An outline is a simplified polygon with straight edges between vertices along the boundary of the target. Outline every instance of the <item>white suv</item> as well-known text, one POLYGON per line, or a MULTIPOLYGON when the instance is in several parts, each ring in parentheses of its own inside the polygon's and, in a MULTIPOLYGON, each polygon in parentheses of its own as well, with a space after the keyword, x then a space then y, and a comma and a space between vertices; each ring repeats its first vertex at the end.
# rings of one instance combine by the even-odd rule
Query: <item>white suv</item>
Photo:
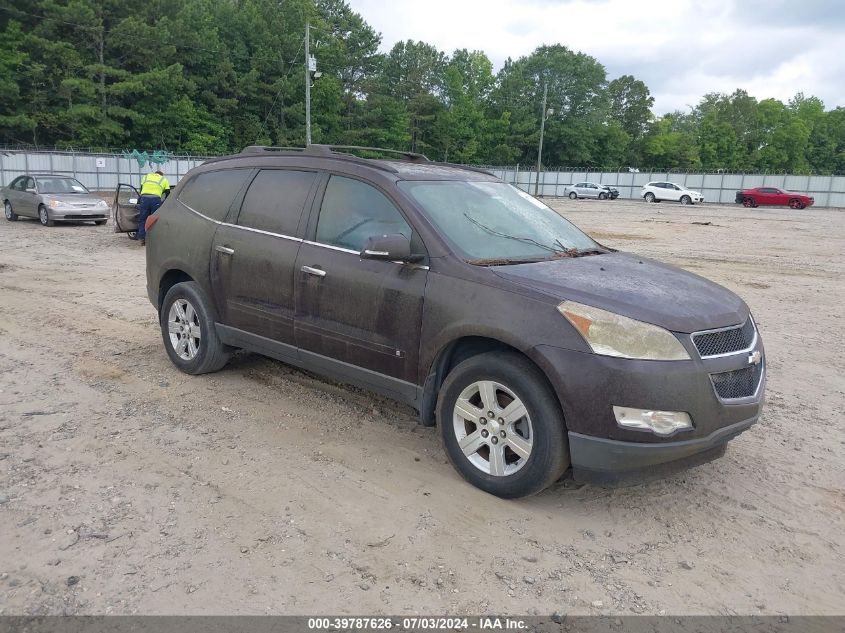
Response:
POLYGON ((650 182, 643 186, 641 190, 641 196, 648 202, 659 202, 663 200, 672 201, 679 201, 683 204, 693 204, 699 202, 704 202, 704 197, 700 192, 687 189, 683 186, 672 182, 657 181, 650 182))

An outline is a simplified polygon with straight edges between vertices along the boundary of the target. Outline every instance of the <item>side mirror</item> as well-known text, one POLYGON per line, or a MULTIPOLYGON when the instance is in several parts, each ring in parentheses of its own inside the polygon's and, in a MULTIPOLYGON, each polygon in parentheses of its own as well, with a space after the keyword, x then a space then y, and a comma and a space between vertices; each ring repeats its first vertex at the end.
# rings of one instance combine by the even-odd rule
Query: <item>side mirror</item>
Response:
POLYGON ((416 261, 422 258, 417 255, 412 255, 411 250, 410 239, 400 234, 389 234, 387 235, 373 236, 368 239, 360 254, 361 259, 369 259, 389 261, 409 262, 416 261))

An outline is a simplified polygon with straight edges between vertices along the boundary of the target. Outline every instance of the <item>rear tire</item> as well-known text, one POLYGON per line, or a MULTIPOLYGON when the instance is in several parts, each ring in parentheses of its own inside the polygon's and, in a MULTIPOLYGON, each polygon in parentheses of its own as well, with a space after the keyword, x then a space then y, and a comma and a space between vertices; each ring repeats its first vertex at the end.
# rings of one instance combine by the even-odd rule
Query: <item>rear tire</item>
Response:
POLYGON ((743 199, 742 203, 744 207, 749 208, 753 208, 757 206, 756 202, 751 198, 747 197, 743 199))
POLYGON ((573 200, 577 199, 577 193, 573 191, 574 192, 570 192, 569 197, 572 201, 573 200))
POLYGON ((7 221, 17 221, 19 217, 13 210, 11 203, 8 200, 4 202, 4 214, 7 221))
POLYGON ((657 200, 656 199, 655 195, 651 192, 647 192, 644 197, 645 201, 649 203, 653 203, 657 200))
POLYGON ((49 212, 46 206, 42 204, 39 207, 39 219, 40 223, 44 226, 50 227, 55 226, 55 221, 50 217, 49 212))
POLYGON ((455 468, 469 483, 491 494, 504 498, 520 498, 538 493, 558 480, 569 465, 568 439, 560 405, 542 373, 524 356, 511 352, 489 352, 469 358, 451 370, 440 389, 437 406, 437 421, 447 456, 455 468))
POLYGON ((160 326, 165 347, 169 357, 176 367, 185 373, 195 375, 219 371, 228 361, 230 356, 227 348, 220 340, 216 332, 214 312, 201 287, 194 281, 175 284, 166 294, 160 310, 160 326))

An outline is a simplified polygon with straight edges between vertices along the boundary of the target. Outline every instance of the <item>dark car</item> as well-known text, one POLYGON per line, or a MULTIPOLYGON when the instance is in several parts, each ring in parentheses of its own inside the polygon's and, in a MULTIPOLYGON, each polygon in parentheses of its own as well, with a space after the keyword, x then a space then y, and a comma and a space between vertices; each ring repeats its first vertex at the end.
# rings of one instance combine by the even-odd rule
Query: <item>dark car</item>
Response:
POLYGON ((614 186, 610 185, 600 184, 600 186, 608 190, 610 200, 614 200, 619 197, 620 193, 618 189, 614 186))
POLYGON ((749 189, 736 192, 735 202, 747 207, 755 208, 759 206, 788 206, 793 209, 803 209, 814 204, 814 198, 805 194, 794 192, 773 187, 756 187, 758 188, 749 189))
POLYGON ((756 423, 762 406, 765 377, 763 347, 747 305, 731 291, 693 274, 649 259, 603 247, 543 203, 481 170, 433 162, 414 154, 399 154, 396 159, 363 159, 324 145, 301 149, 248 148, 239 155, 213 160, 190 171, 147 225, 147 274, 149 298, 158 311, 164 345, 173 363, 185 373, 198 374, 222 369, 234 349, 242 348, 395 398, 418 409, 422 424, 439 426, 447 455, 458 471, 474 485, 501 497, 518 497, 544 490, 570 467, 575 480, 608 484, 633 482, 722 456, 727 441, 756 423))

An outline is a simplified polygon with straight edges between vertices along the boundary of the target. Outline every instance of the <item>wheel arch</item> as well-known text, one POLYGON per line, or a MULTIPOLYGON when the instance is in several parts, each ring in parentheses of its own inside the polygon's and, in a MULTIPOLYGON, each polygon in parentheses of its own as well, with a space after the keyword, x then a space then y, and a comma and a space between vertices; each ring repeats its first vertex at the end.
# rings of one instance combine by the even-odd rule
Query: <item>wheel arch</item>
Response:
POLYGON ((160 312, 164 299, 168 291, 176 284, 184 282, 195 281, 195 279, 182 269, 176 268, 171 268, 164 273, 160 279, 158 288, 156 309, 160 312))
POLYGON ((524 351, 505 341, 488 335, 462 335, 442 345, 435 356, 423 385, 420 400, 420 421, 423 426, 436 426, 436 408, 439 391, 446 377, 453 368, 462 362, 476 355, 495 351, 516 353, 523 357, 536 367, 554 396, 562 415, 564 410, 558 393, 551 383, 545 371, 530 354, 530 350, 524 351))

